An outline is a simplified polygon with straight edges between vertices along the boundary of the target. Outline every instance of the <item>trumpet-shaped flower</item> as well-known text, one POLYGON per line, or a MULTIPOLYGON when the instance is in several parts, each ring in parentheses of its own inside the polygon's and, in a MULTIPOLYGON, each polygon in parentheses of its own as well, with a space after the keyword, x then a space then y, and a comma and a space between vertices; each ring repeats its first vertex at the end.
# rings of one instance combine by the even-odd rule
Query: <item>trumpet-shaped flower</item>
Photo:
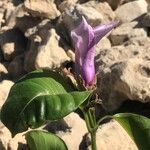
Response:
POLYGON ((94 28, 90 26, 87 22, 83 16, 81 22, 75 29, 71 31, 71 36, 74 44, 75 50, 75 66, 77 74, 80 74, 82 77, 84 81, 86 86, 90 86, 94 84, 95 74, 95 65, 94 61, 95 53, 95 45, 109 32, 115 27, 118 25, 118 22, 113 22, 109 23, 94 27, 94 28))

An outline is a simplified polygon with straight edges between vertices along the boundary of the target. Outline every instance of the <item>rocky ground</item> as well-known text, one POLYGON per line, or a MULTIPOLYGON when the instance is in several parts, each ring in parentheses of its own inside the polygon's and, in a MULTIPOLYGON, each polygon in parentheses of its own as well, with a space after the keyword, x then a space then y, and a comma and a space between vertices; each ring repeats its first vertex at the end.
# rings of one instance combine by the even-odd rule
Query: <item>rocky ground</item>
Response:
MULTIPOLYGON (((138 113, 142 113, 150 117, 150 112, 147 111, 150 105, 150 39, 149 35, 150 27, 150 0, 94 0, 22 0, 1 0, 0 3, 0 108, 6 99, 10 89, 16 80, 25 74, 35 69, 43 68, 54 69, 58 69, 67 62, 74 62, 74 51, 70 37, 70 32, 78 22, 79 18, 83 15, 93 27, 102 23, 109 22, 113 20, 118 20, 122 23, 108 35, 99 42, 96 48, 96 62, 98 81, 98 91, 103 102, 104 106, 107 111, 116 111, 121 108, 123 104, 127 102, 127 106, 138 113), (135 108, 139 108, 141 110, 136 110, 135 108)), ((97 134, 99 149, 104 150, 130 150, 137 150, 137 148, 128 136, 116 122, 112 121, 111 122, 104 124, 97 134)), ((87 131, 83 120, 76 114, 72 113, 64 119, 70 128, 65 127, 65 130, 58 128, 56 133, 65 140, 70 150, 74 150, 81 149, 85 150, 88 146, 88 141, 85 135, 87 131)), ((19 134, 14 138, 12 139, 10 134, 6 127, 0 122, 0 150, 8 150, 27 149, 23 135, 24 134, 19 134)), ((48 129, 51 130, 52 126, 48 124, 48 129)))

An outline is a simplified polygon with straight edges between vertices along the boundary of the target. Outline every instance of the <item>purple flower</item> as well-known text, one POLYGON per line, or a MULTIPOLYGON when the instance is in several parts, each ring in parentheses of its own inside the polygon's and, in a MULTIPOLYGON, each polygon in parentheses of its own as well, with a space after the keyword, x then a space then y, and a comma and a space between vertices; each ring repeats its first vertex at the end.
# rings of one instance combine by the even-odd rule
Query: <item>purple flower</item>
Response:
POLYGON ((90 86, 94 84, 95 74, 95 65, 94 61, 95 53, 95 45, 109 32, 115 27, 118 25, 118 22, 113 22, 94 27, 94 28, 90 26, 87 22, 83 16, 81 22, 75 29, 71 31, 71 35, 75 48, 75 66, 77 73, 81 75, 85 83, 85 86, 90 86))

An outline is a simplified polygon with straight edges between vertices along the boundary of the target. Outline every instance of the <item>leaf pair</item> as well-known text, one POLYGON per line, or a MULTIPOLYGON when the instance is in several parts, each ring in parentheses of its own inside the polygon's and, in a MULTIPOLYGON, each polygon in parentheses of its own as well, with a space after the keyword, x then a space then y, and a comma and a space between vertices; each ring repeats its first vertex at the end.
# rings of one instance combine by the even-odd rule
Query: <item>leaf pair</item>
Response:
POLYGON ((53 121, 51 120, 56 120, 60 119, 64 117, 78 108, 78 106, 84 102, 89 96, 92 93, 88 91, 81 92, 77 91, 73 91, 75 90, 73 86, 66 81, 63 77, 55 72, 49 71, 36 71, 29 74, 28 74, 17 82, 11 89, 8 97, 5 103, 2 108, 1 113, 1 119, 4 124, 11 132, 13 136, 18 133, 25 131, 30 127, 31 128, 35 128, 39 127, 43 124, 48 120, 53 121))

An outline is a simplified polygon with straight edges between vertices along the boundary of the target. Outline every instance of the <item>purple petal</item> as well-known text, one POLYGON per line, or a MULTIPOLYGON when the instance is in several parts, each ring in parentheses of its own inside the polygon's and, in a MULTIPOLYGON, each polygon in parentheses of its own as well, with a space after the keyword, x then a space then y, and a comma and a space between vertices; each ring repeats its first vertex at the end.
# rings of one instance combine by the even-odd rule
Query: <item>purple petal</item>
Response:
POLYGON ((71 37, 72 37, 75 48, 75 54, 76 58, 75 59, 75 63, 80 64, 78 65, 82 66, 84 59, 86 56, 88 51, 91 44, 94 39, 94 34, 93 29, 86 21, 84 17, 82 17, 82 21, 80 25, 78 27, 71 31, 71 37))
POLYGON ((93 27, 95 38, 95 44, 96 44, 108 33, 114 28, 118 26, 119 22, 118 21, 114 21, 114 22, 109 23, 98 26, 97 25, 94 29, 93 27))
POLYGON ((83 66, 82 69, 83 77, 85 81, 85 85, 92 85, 94 81, 95 77, 95 65, 94 61, 95 53, 95 49, 93 46, 88 52, 85 59, 84 60, 83 66))

